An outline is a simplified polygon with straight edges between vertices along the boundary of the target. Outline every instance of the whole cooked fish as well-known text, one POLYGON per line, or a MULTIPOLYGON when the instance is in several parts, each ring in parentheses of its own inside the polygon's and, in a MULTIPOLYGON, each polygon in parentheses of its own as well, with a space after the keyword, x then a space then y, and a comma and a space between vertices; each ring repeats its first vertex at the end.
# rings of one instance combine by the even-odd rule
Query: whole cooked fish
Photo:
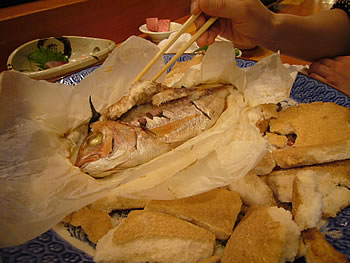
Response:
POLYGON ((146 162, 176 147, 191 138, 212 127, 225 109, 226 105, 226 99, 229 94, 228 86, 222 85, 208 87, 184 88, 177 89, 169 88, 150 82, 142 82, 133 87, 129 95, 124 97, 118 102, 107 109, 96 122, 90 125, 91 130, 81 145, 75 165, 79 167, 85 172, 95 177, 103 177, 117 170, 133 167, 146 162))

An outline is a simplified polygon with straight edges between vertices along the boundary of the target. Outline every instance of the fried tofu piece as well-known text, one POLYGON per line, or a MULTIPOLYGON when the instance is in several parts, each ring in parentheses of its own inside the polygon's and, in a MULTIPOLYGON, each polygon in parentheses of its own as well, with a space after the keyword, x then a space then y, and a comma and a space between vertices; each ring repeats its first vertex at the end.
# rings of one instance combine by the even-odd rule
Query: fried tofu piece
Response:
POLYGON ((271 173, 276 166, 276 163, 272 155, 272 151, 267 151, 263 158, 260 161, 253 170, 257 175, 265 175, 271 173))
POLYGON ((116 228, 112 230, 99 241, 96 248, 96 254, 94 258, 95 262, 141 262, 195 263, 213 255, 215 242, 215 236, 212 232, 171 215, 147 210, 136 210, 131 212, 125 220, 116 228))
POLYGON ((218 239, 226 240, 231 234, 238 215, 241 209, 242 203, 239 193, 223 189, 215 189, 208 192, 201 194, 185 198, 172 200, 152 200, 146 205, 145 210, 150 210, 170 214, 193 223, 194 224, 209 230, 215 234, 218 239))
POLYGON ((345 263, 349 262, 345 256, 341 253, 337 251, 334 247, 329 244, 325 237, 325 235, 315 228, 312 228, 307 230, 302 233, 303 241, 305 245, 305 259, 307 263, 328 263, 330 262, 345 263))
POLYGON ((113 228, 110 216, 106 212, 92 210, 86 207, 84 207, 71 215, 69 223, 74 226, 81 226, 84 231, 87 235, 90 241, 96 244, 100 238, 102 238, 109 230, 113 228))
POLYGON ((316 227, 320 222, 322 217, 323 205, 322 195, 318 189, 317 174, 312 171, 304 171, 296 176, 293 183, 292 206, 292 211, 294 219, 301 231, 310 228, 316 227))
POLYGON ((89 208, 93 210, 107 212, 105 213, 110 213, 115 210, 137 209, 144 208, 145 206, 149 201, 149 200, 134 199, 122 197, 115 194, 110 194, 105 197, 98 200, 88 205, 89 208))
POLYGON ((273 133, 267 132, 269 133, 266 133, 267 138, 269 142, 269 143, 278 148, 283 148, 287 146, 288 140, 286 136, 273 133))
POLYGON ((273 206, 277 205, 277 203, 270 188, 263 179, 258 176, 253 172, 249 172, 247 175, 237 181, 234 182, 229 185, 229 189, 235 191, 239 193, 244 204, 247 205, 260 205, 273 206))
POLYGON ((350 160, 346 160, 342 161, 339 161, 326 164, 300 168, 286 169, 275 171, 263 177, 272 190, 277 199, 281 202, 292 202, 293 183, 295 176, 306 171, 312 171, 317 174, 318 186, 319 190, 323 197, 323 218, 334 217, 344 208, 350 205, 350 160))
POLYGON ((247 213, 243 219, 236 227, 226 245, 221 263, 229 263, 234 262, 247 263, 254 262, 265 263, 293 261, 297 255, 298 251, 300 232, 298 227, 292 219, 292 214, 288 211, 282 208, 274 207, 258 207, 247 213))
POLYGON ((296 135, 295 142, 290 146, 274 150, 273 156, 278 166, 282 168, 290 168, 348 159, 350 158, 350 109, 340 106, 335 103, 314 102, 312 103, 299 104, 296 106, 292 106, 284 110, 279 112, 277 118, 270 120, 270 132, 280 135, 288 135, 292 134, 296 135))
POLYGON ((222 256, 223 255, 215 255, 213 256, 212 256, 201 261, 198 263, 220 263, 222 256))

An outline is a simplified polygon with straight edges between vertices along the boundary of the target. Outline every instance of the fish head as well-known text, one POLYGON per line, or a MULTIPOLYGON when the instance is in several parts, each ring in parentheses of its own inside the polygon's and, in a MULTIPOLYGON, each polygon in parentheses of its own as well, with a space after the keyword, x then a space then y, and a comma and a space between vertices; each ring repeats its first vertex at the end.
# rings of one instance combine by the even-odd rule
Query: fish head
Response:
POLYGON ((96 122, 91 125, 91 131, 84 140, 81 145, 79 150, 77 159, 75 165, 79 167, 83 167, 86 164, 107 156, 111 153, 113 145, 113 130, 109 126, 99 122, 96 122))
POLYGON ((91 131, 84 140, 81 145, 79 150, 77 159, 75 165, 78 167, 83 169, 90 164, 95 163, 101 162, 102 160, 115 159, 125 153, 130 146, 131 145, 135 144, 135 135, 132 129, 115 121, 97 121, 91 125, 91 131))

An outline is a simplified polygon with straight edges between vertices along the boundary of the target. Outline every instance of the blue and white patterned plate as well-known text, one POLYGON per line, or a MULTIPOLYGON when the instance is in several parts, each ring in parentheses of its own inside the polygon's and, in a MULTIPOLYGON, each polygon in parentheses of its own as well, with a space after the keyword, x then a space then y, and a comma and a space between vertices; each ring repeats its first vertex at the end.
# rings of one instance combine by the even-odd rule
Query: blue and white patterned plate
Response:
MULTIPOLYGON (((19 246, 4 248, 0 248, 0 263, 35 263, 39 262, 56 263, 94 263, 93 258, 81 250, 75 247, 61 237, 53 230, 50 230, 40 236, 19 246)), ((329 86, 319 81, 299 73, 297 76, 291 91, 291 97, 299 103, 308 103, 316 101, 333 102, 346 107, 350 107, 350 98, 329 86)), ((327 224, 322 227, 321 231, 325 233, 327 239, 337 250, 341 252, 350 260, 350 207, 346 207, 337 217, 328 219, 327 224)), ((76 85, 99 66, 95 66, 81 71, 64 78, 58 82, 68 85, 76 85)), ((237 65, 243 68, 252 66, 257 62, 241 59, 237 59, 237 65)), ((190 54, 186 54, 179 58, 179 61, 185 61, 190 59, 194 56, 190 54)), ((171 59, 172 55, 164 55, 165 64, 171 59)))

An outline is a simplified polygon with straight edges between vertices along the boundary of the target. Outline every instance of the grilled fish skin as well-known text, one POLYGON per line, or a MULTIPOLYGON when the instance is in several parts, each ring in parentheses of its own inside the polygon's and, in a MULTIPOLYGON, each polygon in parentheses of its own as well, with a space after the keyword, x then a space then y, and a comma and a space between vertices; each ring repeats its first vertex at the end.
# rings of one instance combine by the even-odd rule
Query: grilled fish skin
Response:
POLYGON ((154 82, 150 81, 141 81, 132 86, 129 94, 121 98, 121 100, 107 108, 100 118, 101 121, 108 120, 116 120, 123 114, 132 108, 133 106, 146 103, 150 101, 154 95, 158 93, 165 88, 159 83, 154 82))
POLYGON ((102 114, 99 120, 91 125, 91 131, 81 145, 75 165, 79 167, 85 172, 94 177, 104 177, 119 170, 137 166, 165 153, 213 126, 226 107, 226 98, 230 93, 227 87, 223 85, 219 88, 209 89, 182 89, 177 91, 158 86, 141 99, 129 98, 125 97, 102 114), (153 105, 154 101, 162 101, 161 105, 153 105), (121 109, 128 109, 122 114, 121 109), (173 96, 163 96, 167 94, 173 96), (144 103, 138 105, 140 101, 144 103))
POLYGON ((198 98, 202 94, 204 90, 209 89, 215 88, 223 86, 222 84, 203 84, 198 87, 194 88, 170 88, 162 85, 162 84, 150 81, 140 81, 132 86, 129 94, 121 98, 121 100, 107 108, 100 118, 100 120, 116 120, 123 114, 129 110, 136 105, 141 105, 147 103, 151 103, 158 106, 167 102, 177 99, 190 96, 193 99, 198 98))

